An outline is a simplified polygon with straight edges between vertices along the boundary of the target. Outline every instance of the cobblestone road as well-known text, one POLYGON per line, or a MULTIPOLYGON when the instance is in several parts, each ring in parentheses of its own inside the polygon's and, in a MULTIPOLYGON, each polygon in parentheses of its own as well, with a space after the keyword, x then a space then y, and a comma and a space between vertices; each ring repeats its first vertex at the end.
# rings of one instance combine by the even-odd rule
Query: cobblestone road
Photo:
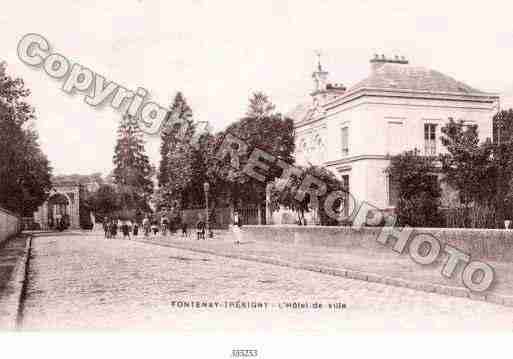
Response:
POLYGON ((197 253, 189 251, 125 240, 108 240, 93 236, 70 235, 34 238, 22 324, 24 329, 117 329, 167 329, 183 332, 191 330, 251 332, 255 331, 302 332, 331 332, 342 329, 463 329, 467 330, 500 329, 510 330, 513 326, 513 308, 459 298, 445 296, 288 268, 197 253), (224 302, 268 302, 268 309, 223 308, 224 302), (179 308, 178 303, 191 301, 218 302, 219 308, 179 308), (322 309, 304 309, 284 308, 285 302, 322 303, 322 309), (328 309, 329 303, 346 303, 346 309, 328 309))

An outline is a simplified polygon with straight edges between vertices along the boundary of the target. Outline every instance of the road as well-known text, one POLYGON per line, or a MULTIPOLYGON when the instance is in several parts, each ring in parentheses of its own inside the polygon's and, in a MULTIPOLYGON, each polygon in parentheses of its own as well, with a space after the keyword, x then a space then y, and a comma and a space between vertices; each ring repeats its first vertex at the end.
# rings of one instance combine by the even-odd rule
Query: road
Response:
POLYGON ((472 330, 503 329, 510 330, 513 326, 513 309, 488 303, 418 291, 255 262, 233 259, 122 239, 106 240, 98 236, 73 234, 55 236, 38 236, 33 239, 27 289, 22 315, 22 329, 163 329, 180 332, 284 332, 332 333, 339 330, 392 329, 459 329, 472 330), (310 308, 296 309, 291 303, 308 303, 310 308), (211 307, 191 308, 197 301, 211 307), (329 308, 330 304, 344 303, 345 307, 329 308), (313 308, 314 303, 320 303, 322 308, 313 308), (261 308, 245 308, 249 306, 261 305, 261 308))

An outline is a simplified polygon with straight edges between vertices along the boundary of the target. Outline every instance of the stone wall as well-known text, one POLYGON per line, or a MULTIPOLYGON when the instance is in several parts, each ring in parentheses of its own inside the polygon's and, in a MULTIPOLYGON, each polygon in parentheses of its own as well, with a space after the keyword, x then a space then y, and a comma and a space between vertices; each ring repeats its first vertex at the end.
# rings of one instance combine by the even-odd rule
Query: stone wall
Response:
POLYGON ((0 243, 2 243, 9 237, 19 232, 20 226, 20 220, 18 216, 11 212, 0 208, 0 243))
MULTIPOLYGON (((294 225, 280 226, 248 226, 241 227, 249 240, 280 242, 286 244, 298 244, 315 246, 334 247, 342 247, 351 250, 365 250, 378 253, 384 251, 391 251, 395 240, 389 240, 386 246, 376 241, 382 228, 374 227, 364 227, 360 229, 349 227, 299 226, 294 225)), ((509 230, 489 229, 431 228, 415 228, 411 235, 423 233, 431 234, 441 242, 442 246, 449 244, 471 255, 472 260, 487 260, 509 262, 513 261, 513 231, 509 230)), ((382 230, 392 230, 386 227, 382 230)))

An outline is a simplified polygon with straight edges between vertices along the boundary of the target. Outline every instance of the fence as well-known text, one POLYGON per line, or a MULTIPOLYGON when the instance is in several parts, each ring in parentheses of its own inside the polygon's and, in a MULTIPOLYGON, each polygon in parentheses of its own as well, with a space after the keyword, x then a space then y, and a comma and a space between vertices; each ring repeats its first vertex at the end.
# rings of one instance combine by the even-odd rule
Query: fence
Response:
POLYGON ((20 217, 15 214, 0 207, 0 243, 2 243, 8 238, 13 235, 18 233, 20 230, 20 217))
POLYGON ((493 207, 479 206, 465 208, 464 207, 444 209, 441 212, 444 218, 446 227, 451 228, 496 228, 496 214, 493 207))
MULTIPOLYGON (((230 208, 215 208, 209 210, 209 224, 210 228, 217 229, 228 229, 231 219, 230 208)), ((186 223, 190 227, 195 227, 199 221, 205 221, 206 216, 205 209, 188 209, 182 211, 182 221, 186 223)))
MULTIPOLYGON (((265 224, 265 208, 255 207, 243 207, 234 209, 239 213, 239 217, 244 225, 252 225, 265 224)), ((209 212, 210 227, 216 229, 228 229, 229 226, 232 220, 232 215, 230 207, 224 207, 222 208, 218 208, 210 209, 209 212)), ((205 209, 188 209, 182 211, 182 221, 186 223, 190 226, 195 227, 198 221, 204 221, 206 216, 205 209)))
POLYGON ((265 224, 265 208, 263 209, 260 207, 244 207, 236 209, 242 222, 242 224, 247 225, 254 225, 265 224))

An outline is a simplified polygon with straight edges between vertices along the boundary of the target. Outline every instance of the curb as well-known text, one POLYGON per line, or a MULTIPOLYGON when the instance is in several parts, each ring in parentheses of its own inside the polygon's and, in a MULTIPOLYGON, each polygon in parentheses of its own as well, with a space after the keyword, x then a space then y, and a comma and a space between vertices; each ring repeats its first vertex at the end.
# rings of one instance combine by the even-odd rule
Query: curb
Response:
POLYGON ((435 284, 418 282, 377 275, 377 274, 339 268, 331 268, 322 266, 305 264, 250 255, 223 253, 216 252, 211 250, 185 247, 171 243, 161 243, 148 240, 137 240, 135 241, 156 245, 170 247, 178 249, 224 257, 229 258, 256 262, 321 273, 329 275, 370 282, 411 289, 428 293, 434 293, 454 297, 467 298, 471 300, 480 301, 501 305, 509 307, 513 307, 513 296, 506 296, 498 294, 491 294, 475 293, 463 287, 454 287, 435 284))
POLYGON ((2 301, 2 307, 6 312, 8 314, 0 318, 0 328, 3 330, 17 330, 21 321, 21 317, 23 305, 23 300, 26 284, 27 274, 32 242, 32 236, 28 235, 26 238, 26 243, 22 258, 18 261, 10 279, 5 289, 8 294, 6 296, 2 301))

